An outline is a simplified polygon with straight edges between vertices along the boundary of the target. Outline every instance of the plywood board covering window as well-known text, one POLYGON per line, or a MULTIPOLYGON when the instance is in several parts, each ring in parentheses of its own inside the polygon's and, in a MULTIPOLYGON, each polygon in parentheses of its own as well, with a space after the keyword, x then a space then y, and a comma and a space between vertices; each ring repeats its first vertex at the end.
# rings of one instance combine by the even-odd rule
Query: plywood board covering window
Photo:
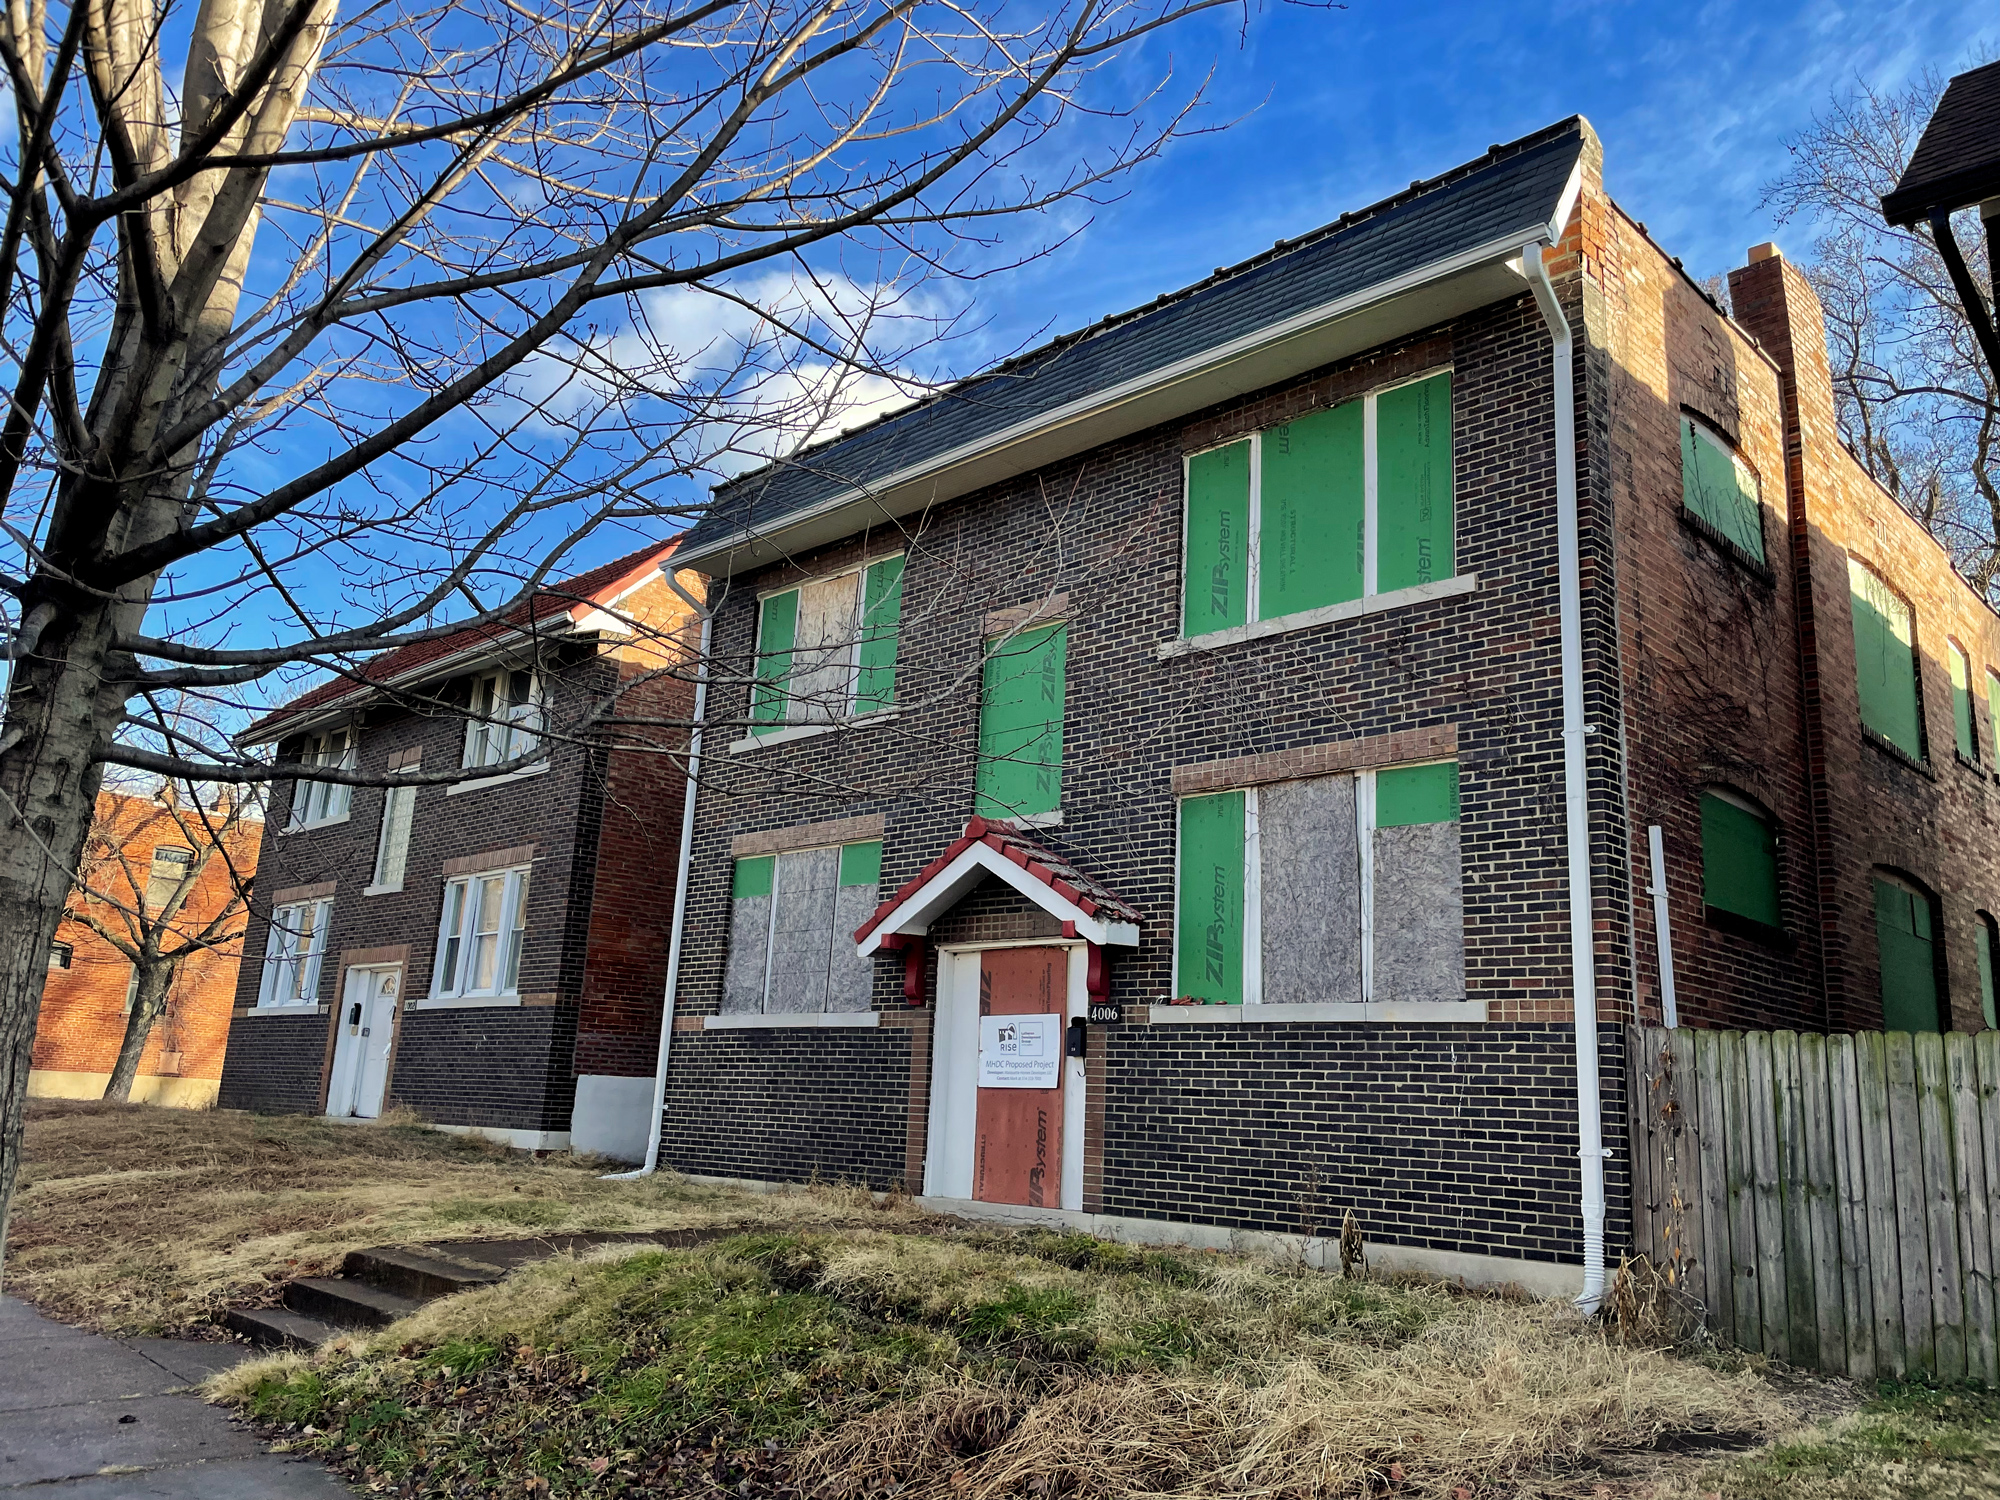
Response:
POLYGON ((1757 477, 1726 441, 1699 422, 1684 414, 1680 422, 1683 475, 1683 504, 1685 509, 1759 563, 1766 562, 1759 483, 1757 477))
POLYGON ((1060 810, 1066 677, 1067 624, 1057 623, 989 642, 983 668, 976 781, 976 810, 983 818, 1008 819, 1050 814, 1060 810))
POLYGON ((1441 372, 1267 429, 1225 446, 1190 456, 1186 463, 1183 634, 1189 638, 1456 577, 1451 373, 1441 372))
POLYGON ((1748 799, 1716 787, 1705 792, 1701 800, 1704 900, 1706 907, 1775 929, 1782 927, 1776 833, 1767 814, 1748 799))
POLYGON ((1183 799, 1180 805, 1176 934, 1176 993, 1211 1004, 1307 1004, 1370 1001, 1462 1002, 1464 998, 1463 904, 1456 763, 1445 762, 1319 777, 1183 799))
POLYGON ((1863 725, 1914 760, 1925 759, 1912 613, 1907 605, 1866 565, 1850 557, 1849 571, 1860 712, 1863 725))
POLYGON ((1937 979, 1936 918, 1932 897, 1916 885, 1889 872, 1878 871, 1873 875, 1884 1026, 1887 1031, 1940 1031, 1937 979))
POLYGON ((752 710, 753 732, 762 735, 796 725, 828 723, 888 709, 894 705, 898 633, 905 558, 897 554, 771 594, 760 601, 752 710))
POLYGON ((857 954, 852 935, 875 908, 880 877, 881 843, 871 841, 738 859, 733 868, 730 932, 721 1009, 724 1014, 853 1013, 872 1009, 873 964, 857 954))

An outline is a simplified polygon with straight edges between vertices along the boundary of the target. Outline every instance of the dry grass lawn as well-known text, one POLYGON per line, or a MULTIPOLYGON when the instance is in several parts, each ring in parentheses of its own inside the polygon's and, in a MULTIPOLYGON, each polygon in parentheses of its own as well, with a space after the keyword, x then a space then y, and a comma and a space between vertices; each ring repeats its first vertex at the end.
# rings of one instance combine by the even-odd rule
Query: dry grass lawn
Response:
POLYGON ((826 1223, 908 1215, 904 1208, 874 1209, 867 1194, 819 1188, 768 1197, 699 1187, 669 1175, 622 1183, 600 1180, 615 1164, 586 1164, 565 1156, 539 1159, 478 1140, 403 1123, 344 1124, 311 1117, 169 1110, 150 1106, 30 1100, 23 1172, 5 1250, 4 1286, 53 1315, 108 1332, 187 1332, 207 1328, 219 1307, 257 1298, 286 1278, 332 1270, 349 1250, 379 1245, 573 1231, 826 1223))

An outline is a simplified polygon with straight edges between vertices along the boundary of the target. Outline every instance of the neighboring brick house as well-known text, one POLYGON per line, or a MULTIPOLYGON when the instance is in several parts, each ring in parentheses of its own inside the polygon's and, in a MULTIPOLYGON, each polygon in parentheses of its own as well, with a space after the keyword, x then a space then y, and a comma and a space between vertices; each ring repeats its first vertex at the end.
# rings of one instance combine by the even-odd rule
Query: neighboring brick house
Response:
MULTIPOLYGON (((227 860, 196 850, 160 798, 105 791, 97 799, 85 870, 87 886, 155 922, 192 863, 201 863, 199 877, 167 924, 166 948, 180 947, 176 934, 198 934, 223 915, 217 935, 238 934, 237 939, 198 949, 179 962, 163 1013, 155 1020, 130 1096, 133 1101, 198 1108, 215 1103, 236 990, 244 919, 225 915, 236 902, 236 879, 249 880, 256 872, 263 824, 248 817, 230 823, 213 816, 227 860)), ((114 945, 80 922, 65 920, 51 953, 28 1079, 30 1096, 101 1099, 127 1030, 135 967, 114 945)), ((99 902, 101 919, 118 932, 126 930, 116 909, 99 902)))
POLYGON ((1668 931, 1681 1025, 1987 1025, 2000 847, 1993 837, 2000 624, 1929 539, 1838 447, 1817 310, 1803 278, 1766 251, 1732 278, 1736 324, 1605 195, 1597 138, 1574 118, 720 490, 676 557, 714 578, 708 753, 700 777, 658 1160, 709 1177, 844 1179, 1127 1233, 1207 1238, 1326 1229, 1354 1208, 1379 1256, 1454 1274, 1590 1293, 1626 1222, 1623 1024, 1661 1017, 1668 931))
MULTIPOLYGON (((447 1128, 471 1130, 526 1148, 588 1151, 634 1158, 644 1147, 652 1096, 685 779, 680 759, 692 706, 690 611, 662 571, 674 545, 665 542, 544 589, 505 622, 407 646, 308 692, 255 724, 244 741, 277 745, 280 761, 307 759, 377 773, 478 769, 547 750, 521 770, 407 787, 282 782, 273 796, 270 841, 245 963, 219 1098, 226 1107, 368 1116, 400 1104, 447 1128), (590 724, 607 709, 630 724, 609 737, 590 724)), ((684 573, 678 582, 699 600, 700 577, 684 573)))

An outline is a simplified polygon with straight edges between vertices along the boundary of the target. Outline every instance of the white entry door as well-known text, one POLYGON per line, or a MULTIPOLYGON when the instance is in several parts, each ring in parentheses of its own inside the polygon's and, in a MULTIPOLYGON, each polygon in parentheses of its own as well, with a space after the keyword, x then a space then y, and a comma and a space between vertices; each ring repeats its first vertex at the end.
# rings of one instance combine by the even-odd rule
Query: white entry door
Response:
POLYGON ((358 967, 348 970, 339 1014, 335 1019, 337 1030, 334 1061, 328 1096, 328 1114, 335 1116, 377 1117, 383 1107, 391 1045, 394 1037, 401 965, 358 967))

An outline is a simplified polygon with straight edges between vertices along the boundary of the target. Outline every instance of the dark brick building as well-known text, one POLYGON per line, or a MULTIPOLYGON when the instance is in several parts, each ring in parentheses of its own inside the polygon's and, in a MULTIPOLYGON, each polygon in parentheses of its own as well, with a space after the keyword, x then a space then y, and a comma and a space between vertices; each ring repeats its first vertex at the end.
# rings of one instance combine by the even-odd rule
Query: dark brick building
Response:
POLYGON ((1804 279, 1767 246, 1732 277, 1733 321, 1604 194, 1597 138, 1573 119, 721 490, 678 556, 714 578, 711 698, 658 1159, 696 1175, 898 1186, 1001 1217, 1042 1214, 1122 1234, 1220 1241, 1325 1228, 1354 1208, 1379 1258, 1554 1290, 1582 1286, 1598 1225, 1615 1247, 1626 1222, 1622 1025, 1673 1009, 1680 1025, 1837 1028, 1993 1025, 2000 624, 1932 540, 1839 447, 1817 306, 1804 279))
MULTIPOLYGON (((398 1103, 447 1128, 471 1129, 526 1148, 572 1148, 635 1160, 645 1149, 656 1061, 684 787, 681 729, 660 728, 655 750, 624 737, 611 749, 580 729, 614 697, 619 717, 687 722, 691 709, 689 610, 661 571, 673 543, 652 546, 546 590, 505 623, 404 647, 305 694, 255 725, 246 738, 279 746, 279 757, 383 773, 449 770, 474 773, 448 783, 349 787, 300 779, 275 795, 220 1088, 221 1105, 273 1111, 371 1115, 398 1103)), ((685 573, 680 583, 699 599, 700 577, 685 573)))

